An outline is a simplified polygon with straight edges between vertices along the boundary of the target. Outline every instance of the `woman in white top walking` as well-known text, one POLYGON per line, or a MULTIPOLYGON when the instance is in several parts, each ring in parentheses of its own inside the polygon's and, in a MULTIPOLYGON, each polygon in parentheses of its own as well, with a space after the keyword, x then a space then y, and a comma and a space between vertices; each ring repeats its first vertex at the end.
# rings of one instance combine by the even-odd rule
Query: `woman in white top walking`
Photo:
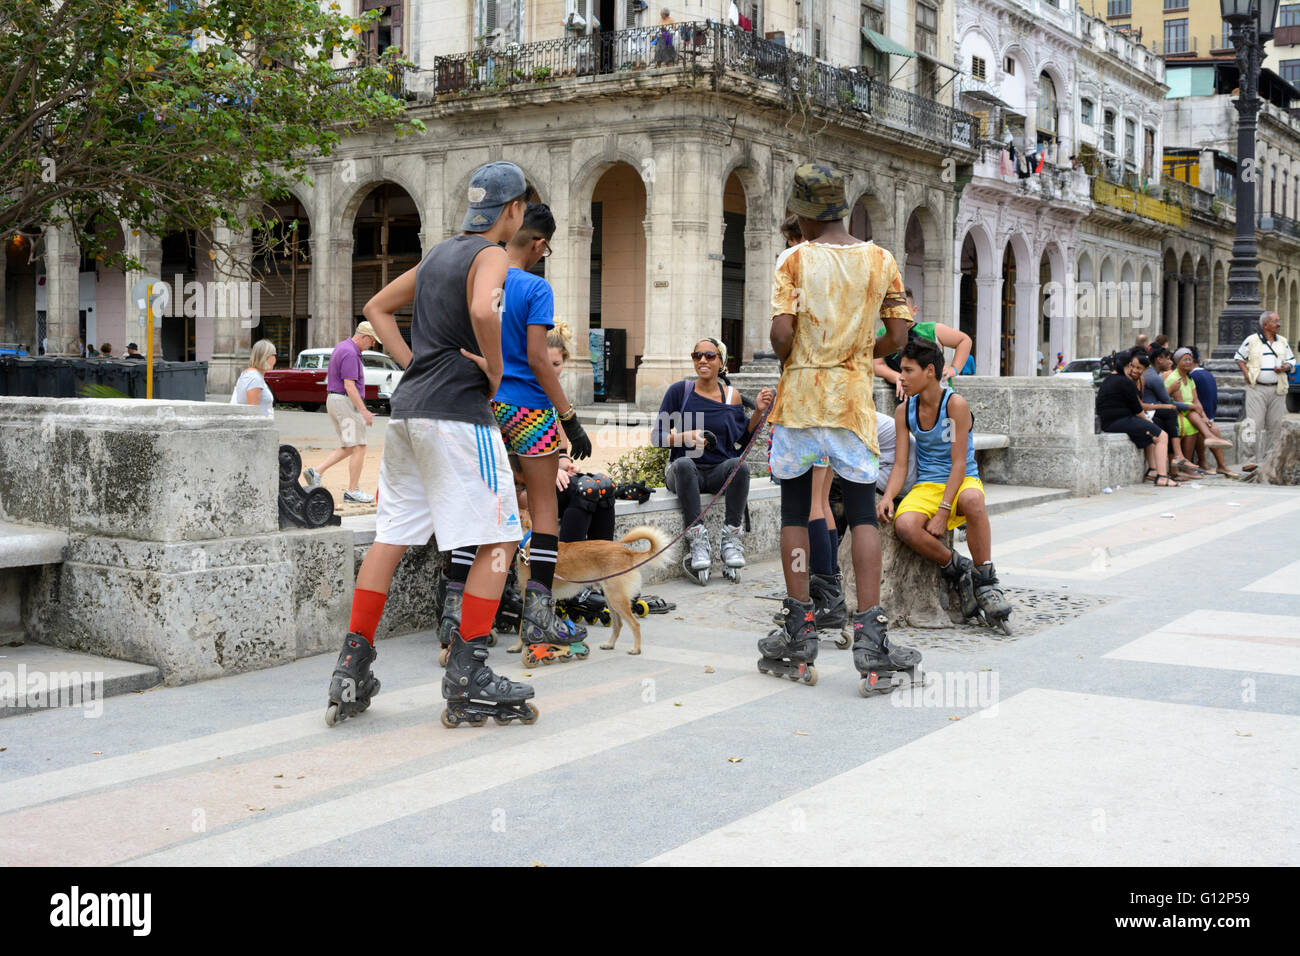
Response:
POLYGON ((276 347, 270 340, 261 339, 252 347, 249 365, 241 374, 236 384, 232 400, 232 404, 245 404, 258 407, 264 417, 273 417, 273 407, 274 397, 264 378, 264 373, 273 368, 277 357, 276 347))

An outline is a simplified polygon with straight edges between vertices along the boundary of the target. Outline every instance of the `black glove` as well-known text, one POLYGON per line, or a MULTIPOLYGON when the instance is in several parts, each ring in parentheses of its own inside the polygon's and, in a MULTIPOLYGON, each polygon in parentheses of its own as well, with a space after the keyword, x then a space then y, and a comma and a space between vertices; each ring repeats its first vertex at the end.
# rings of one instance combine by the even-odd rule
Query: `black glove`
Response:
POLYGON ((618 485, 615 491, 615 498, 626 500, 635 500, 642 504, 649 500, 652 495, 651 491, 641 480, 618 485))
POLYGON ((575 461, 590 457, 592 453, 592 445, 575 413, 568 419, 561 419, 560 422, 570 443, 570 454, 575 461))
POLYGON ((704 428, 699 432, 704 441, 704 446, 706 451, 712 451, 718 447, 718 440, 716 434, 704 428))

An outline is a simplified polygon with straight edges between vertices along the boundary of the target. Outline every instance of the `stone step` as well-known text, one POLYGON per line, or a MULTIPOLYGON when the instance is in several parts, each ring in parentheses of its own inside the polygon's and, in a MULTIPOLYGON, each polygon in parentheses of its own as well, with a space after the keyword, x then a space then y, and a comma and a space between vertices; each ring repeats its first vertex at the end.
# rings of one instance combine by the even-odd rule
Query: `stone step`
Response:
POLYGON ((0 719, 52 708, 71 706, 84 709, 88 718, 102 714, 104 698, 150 688, 160 684, 161 674, 155 667, 12 639, 17 632, 7 632, 0 644, 0 719))

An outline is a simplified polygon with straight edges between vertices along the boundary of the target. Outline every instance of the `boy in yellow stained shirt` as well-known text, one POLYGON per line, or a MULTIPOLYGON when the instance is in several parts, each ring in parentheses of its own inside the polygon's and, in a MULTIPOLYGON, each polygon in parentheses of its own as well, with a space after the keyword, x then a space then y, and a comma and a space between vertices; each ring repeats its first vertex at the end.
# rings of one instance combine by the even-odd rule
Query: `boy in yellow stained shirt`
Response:
POLYGON ((761 670, 814 682, 818 641, 808 576, 809 542, 807 526, 814 463, 825 456, 843 482, 845 517, 853 532, 853 555, 860 610, 854 617, 854 664, 874 681, 877 671, 912 670, 921 657, 914 649, 889 646, 884 632, 887 619, 879 604, 881 556, 874 498, 879 456, 872 402, 874 354, 890 354, 905 343, 909 314, 897 262, 886 249, 851 237, 842 221, 849 211, 842 174, 826 164, 808 163, 797 169, 789 209, 797 216, 805 241, 787 252, 775 269, 770 342, 784 365, 772 413, 771 469, 782 485, 781 547, 787 596, 783 602, 784 624, 759 642, 761 670), (875 330, 882 319, 887 333, 877 342, 875 330))

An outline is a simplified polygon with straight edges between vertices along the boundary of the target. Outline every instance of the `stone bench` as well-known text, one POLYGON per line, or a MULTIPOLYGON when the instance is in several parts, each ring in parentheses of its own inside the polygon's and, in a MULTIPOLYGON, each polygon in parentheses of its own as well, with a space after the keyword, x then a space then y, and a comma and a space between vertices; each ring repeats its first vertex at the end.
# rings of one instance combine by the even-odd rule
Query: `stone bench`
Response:
POLYGON ((59 530, 26 526, 0 521, 0 635, 10 639, 23 640, 27 637, 22 621, 22 595, 40 567, 63 562, 69 535, 59 530))

